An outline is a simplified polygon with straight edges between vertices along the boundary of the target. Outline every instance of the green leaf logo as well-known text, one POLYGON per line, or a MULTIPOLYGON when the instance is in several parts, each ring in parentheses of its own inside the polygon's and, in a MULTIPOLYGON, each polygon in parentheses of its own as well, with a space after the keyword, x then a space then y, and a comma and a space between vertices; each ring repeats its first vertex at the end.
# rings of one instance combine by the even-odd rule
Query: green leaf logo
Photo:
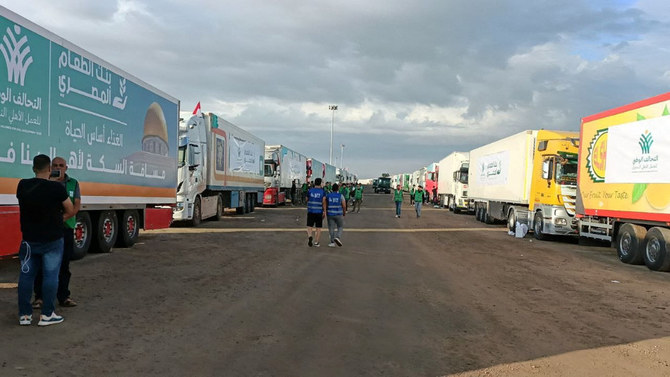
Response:
POLYGON ((644 184, 636 183, 633 188, 632 197, 632 203, 636 203, 643 195, 647 187, 647 184, 644 184))

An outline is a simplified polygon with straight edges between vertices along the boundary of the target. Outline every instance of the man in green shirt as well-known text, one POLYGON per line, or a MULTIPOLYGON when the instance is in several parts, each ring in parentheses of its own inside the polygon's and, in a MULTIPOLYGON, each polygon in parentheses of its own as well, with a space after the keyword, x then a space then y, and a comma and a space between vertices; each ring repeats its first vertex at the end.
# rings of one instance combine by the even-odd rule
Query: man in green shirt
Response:
POLYGON ((415 191, 415 186, 414 184, 410 190, 410 204, 413 205, 414 203, 415 191))
POLYGON ((421 210, 424 197, 424 193, 423 188, 420 184, 417 189, 414 193, 414 201, 415 209, 418 219, 421 215, 421 210))
POLYGON ((349 190, 346 184, 342 184, 342 185, 339 191, 344 197, 345 198, 345 202, 348 201, 349 197, 349 190))
POLYGON ((394 199, 396 207, 396 218, 399 218, 401 214, 401 209, 403 198, 403 193, 400 185, 397 185, 397 187, 394 191, 394 199))
POLYGON ((359 213, 361 204, 362 203, 363 189, 362 185, 359 183, 355 189, 354 194, 354 205, 352 211, 353 212, 359 213))

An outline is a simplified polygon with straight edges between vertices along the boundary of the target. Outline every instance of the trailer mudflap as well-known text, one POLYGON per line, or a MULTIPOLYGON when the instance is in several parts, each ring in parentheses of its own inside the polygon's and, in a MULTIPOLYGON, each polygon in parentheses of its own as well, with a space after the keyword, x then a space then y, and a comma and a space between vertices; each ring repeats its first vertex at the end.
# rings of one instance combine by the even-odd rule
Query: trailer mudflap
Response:
POLYGON ((22 234, 20 230, 20 211, 18 206, 4 206, 0 208, 0 227, 2 234, 2 242, 0 242, 0 256, 3 256, 17 254, 19 249, 22 238, 22 234))
POLYGON ((161 229, 167 228, 171 225, 173 217, 173 210, 170 206, 170 208, 146 208, 144 212, 144 230, 161 229))

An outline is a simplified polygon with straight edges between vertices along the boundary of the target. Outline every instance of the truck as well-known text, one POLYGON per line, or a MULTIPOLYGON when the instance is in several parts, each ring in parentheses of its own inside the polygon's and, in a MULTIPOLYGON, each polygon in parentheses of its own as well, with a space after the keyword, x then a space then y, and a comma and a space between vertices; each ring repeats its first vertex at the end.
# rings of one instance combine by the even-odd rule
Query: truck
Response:
POLYGON ((88 251, 109 252, 114 246, 129 247, 138 239, 140 229, 168 228, 172 220, 172 209, 176 202, 177 158, 177 140, 180 104, 177 99, 1 6, 0 8, 0 31, 4 42, 0 47, 4 59, 0 59, 0 155, 0 224, 3 230, 0 255, 17 254, 21 239, 16 189, 20 179, 33 177, 32 158, 38 154, 63 157, 68 163, 67 174, 79 181, 81 194, 81 211, 77 214, 74 235, 74 259, 82 258, 88 251))
POLYGON ((622 262, 632 264, 645 264, 649 269, 657 271, 670 271, 670 92, 657 96, 585 117, 581 123, 581 135, 576 209, 580 236, 607 241, 615 247, 619 258, 622 262))
POLYGON ((253 212, 264 191, 263 170, 265 142, 259 138, 212 113, 200 113, 190 117, 180 128, 179 143, 178 178, 176 197, 176 206, 173 216, 174 221, 187 223, 193 226, 199 225, 201 221, 210 218, 221 219, 226 208, 235 209, 238 214, 253 212))
POLYGON ((527 130, 475 149, 469 152, 468 193, 470 200, 469 205, 478 220, 489 224, 499 220, 506 221, 510 231, 515 231, 517 224, 526 224, 537 239, 545 239, 547 235, 577 236, 575 210, 577 174, 577 162, 579 141, 577 132, 540 130, 527 130))
POLYGON ((308 158, 306 164, 307 180, 311 182, 317 178, 321 178, 324 185, 327 182, 335 183, 337 179, 336 172, 336 168, 332 165, 325 163, 323 163, 313 158, 308 158))
POLYGON ((462 211, 468 211, 468 182, 469 152, 453 152, 438 162, 440 171, 438 178, 438 199, 441 206, 447 208, 455 213, 459 213, 462 211))
POLYGON ((387 176, 383 176, 376 179, 377 183, 375 187, 374 188, 374 192, 377 193, 382 192, 387 194, 391 192, 391 177, 387 176))
POLYGON ((424 189, 429 195, 430 200, 435 203, 434 193, 436 193, 438 188, 439 165, 435 161, 426 167, 425 177, 424 181, 425 181, 424 189))
POLYGON ((263 195, 263 205, 268 206, 275 206, 286 203, 286 199, 290 197, 290 190, 294 181, 298 190, 302 184, 307 181, 306 169, 307 157, 299 153, 284 145, 272 145, 265 147, 265 168, 264 172, 265 180, 265 191, 263 195))

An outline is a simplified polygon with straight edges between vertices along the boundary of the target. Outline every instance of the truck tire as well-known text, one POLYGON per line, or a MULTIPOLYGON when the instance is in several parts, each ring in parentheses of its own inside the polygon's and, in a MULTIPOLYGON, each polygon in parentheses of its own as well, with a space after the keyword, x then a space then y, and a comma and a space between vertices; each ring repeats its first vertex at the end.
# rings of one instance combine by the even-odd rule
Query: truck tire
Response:
POLYGON ((670 246, 668 243, 670 240, 670 229, 654 227, 647 231, 644 240, 644 251, 643 255, 645 264, 650 270, 659 271, 670 271, 670 246))
POLYGON ((547 235, 543 233, 543 225, 544 221, 543 216, 541 211, 537 211, 535 214, 533 227, 534 237, 539 240, 546 240, 547 236, 547 235))
POLYGON ((643 263, 645 251, 643 246, 647 230, 642 226, 625 223, 619 229, 617 236, 616 244, 618 257, 623 263, 639 265, 643 263))
POLYGON ((455 203, 453 206, 453 210, 452 208, 454 214, 459 214, 461 212, 460 209, 455 206, 455 203))
POLYGON ((123 212, 121 220, 119 224, 119 237, 118 235, 116 246, 121 247, 130 247, 135 244, 139 236, 140 222, 139 214, 137 210, 125 210, 123 212))
POLYGON ((201 215, 202 215, 201 208, 201 201, 200 197, 196 197, 196 199, 194 203, 194 207, 192 219, 188 222, 190 226, 197 227, 195 226, 201 225, 200 224, 202 220, 201 215))
POLYGON ((512 232, 515 232, 517 219, 516 218, 516 212, 513 207, 509 209, 509 210, 507 222, 508 230, 512 232))
POLYGON ((248 194, 245 195, 244 208, 244 213, 247 214, 250 212, 250 195, 248 194))
POLYGON ((102 253, 106 253, 110 252, 118 236, 118 221, 115 211, 101 211, 96 222, 94 251, 102 253))
POLYGON ((216 218, 215 216, 216 221, 221 221, 223 217, 224 213, 223 202, 222 196, 220 195, 218 195, 217 201, 217 205, 216 218))
POLYGON ((91 244, 92 234, 92 224, 90 216, 88 212, 79 212, 76 216, 76 222, 74 230, 74 238, 72 260, 82 259, 87 254, 91 244))
POLYGON ((490 224, 488 225, 494 224, 495 220, 492 216, 491 217, 486 209, 484 209, 483 222, 486 224, 490 224))
POLYGON ((481 222, 482 220, 482 208, 478 207, 476 207, 475 210, 475 216, 476 220, 481 222))
POLYGON ((255 210, 255 206, 257 198, 257 196, 255 195, 251 195, 250 198, 250 212, 254 212, 255 210))
POLYGON ((447 207, 449 211, 453 211, 454 209, 454 207, 450 197, 447 197, 447 207))

